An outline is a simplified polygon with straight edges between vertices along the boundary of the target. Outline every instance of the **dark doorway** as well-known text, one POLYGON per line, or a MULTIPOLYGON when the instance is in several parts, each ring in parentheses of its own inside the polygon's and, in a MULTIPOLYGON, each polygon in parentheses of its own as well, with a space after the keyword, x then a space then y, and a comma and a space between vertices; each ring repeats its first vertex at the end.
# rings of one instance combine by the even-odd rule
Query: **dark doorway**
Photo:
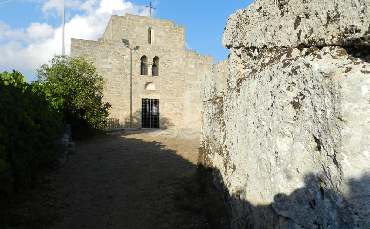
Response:
POLYGON ((142 128, 159 128, 159 100, 157 99, 142 99, 142 128))

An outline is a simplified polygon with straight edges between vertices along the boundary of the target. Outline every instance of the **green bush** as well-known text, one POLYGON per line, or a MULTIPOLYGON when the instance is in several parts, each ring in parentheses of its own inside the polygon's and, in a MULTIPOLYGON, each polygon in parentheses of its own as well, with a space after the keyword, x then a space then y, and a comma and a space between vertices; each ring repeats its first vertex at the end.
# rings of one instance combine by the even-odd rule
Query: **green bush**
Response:
POLYGON ((91 62, 86 61, 83 57, 75 58, 71 58, 67 56, 55 56, 49 63, 43 65, 37 70, 38 74, 38 80, 34 82, 36 90, 40 97, 45 97, 64 117, 64 122, 72 124, 72 135, 76 138, 83 138, 95 130, 104 130, 106 127, 106 119, 109 115, 108 111, 111 106, 107 103, 103 102, 103 78, 96 73, 96 69, 91 62))
POLYGON ((59 148, 56 141, 60 134, 61 116, 55 110, 51 108, 50 103, 34 94, 30 85, 26 83, 23 75, 16 71, 12 73, 5 72, 0 74, 0 172, 0 197, 8 196, 12 194, 14 190, 29 186, 34 184, 36 178, 35 173, 37 168, 44 163, 50 164, 51 161, 56 161, 59 148))

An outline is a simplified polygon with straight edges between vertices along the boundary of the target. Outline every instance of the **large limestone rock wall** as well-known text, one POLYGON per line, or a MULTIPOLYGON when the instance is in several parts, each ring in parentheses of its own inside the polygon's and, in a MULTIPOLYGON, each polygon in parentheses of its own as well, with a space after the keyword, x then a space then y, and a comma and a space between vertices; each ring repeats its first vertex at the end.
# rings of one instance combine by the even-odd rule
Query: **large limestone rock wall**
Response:
POLYGON ((226 47, 265 47, 284 46, 313 45, 319 46, 332 45, 368 45, 370 36, 370 25, 369 21, 370 13, 370 0, 293 0, 257 0, 247 8, 239 10, 229 17, 223 37, 223 45, 226 47))
POLYGON ((325 8, 316 1, 278 1, 275 6, 268 1, 257 1, 247 8, 229 17, 224 36, 223 44, 230 48, 230 55, 227 61, 216 63, 203 80, 201 89, 203 105, 202 116, 202 146, 200 152, 200 161, 206 167, 213 169, 216 182, 225 195, 225 201, 229 207, 233 228, 370 228, 370 147, 370 54, 368 36, 362 29, 370 25, 369 18, 353 16, 356 20, 346 23, 353 18, 339 17, 337 29, 328 25, 326 31, 320 23, 314 26, 316 18, 325 17, 331 12, 330 6, 340 6, 351 12, 358 12, 357 6, 363 6, 361 12, 368 13, 368 1, 331 1, 324 3, 329 7, 325 8), (314 19, 305 21, 305 26, 312 25, 313 30, 322 28, 321 32, 316 34, 317 39, 298 41, 285 34, 280 34, 279 28, 286 26, 285 32, 289 30, 294 31, 294 22, 289 26, 287 15, 294 19, 305 8, 317 13, 314 19), (284 9, 291 9, 274 17, 258 15, 253 9, 264 9, 271 8, 271 12, 280 12, 284 9), (347 26, 355 25, 362 30, 349 34, 344 34, 339 41, 337 34, 347 26), (265 34, 261 36, 260 29, 266 25, 270 32, 270 37, 265 34), (286 3, 281 7, 277 3, 286 3), (353 46, 354 36, 357 40, 353 46), (254 24, 259 20, 260 25, 254 24))

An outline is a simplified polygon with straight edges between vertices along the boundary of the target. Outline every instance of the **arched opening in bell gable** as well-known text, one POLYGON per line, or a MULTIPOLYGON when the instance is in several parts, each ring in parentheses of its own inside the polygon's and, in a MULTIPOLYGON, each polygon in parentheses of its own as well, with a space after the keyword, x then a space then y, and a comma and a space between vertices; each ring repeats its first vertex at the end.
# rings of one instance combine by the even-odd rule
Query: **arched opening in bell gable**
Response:
POLYGON ((152 76, 158 76, 159 74, 159 56, 158 58, 157 56, 153 58, 152 71, 152 76))
POLYGON ((141 75, 148 75, 148 60, 146 56, 142 56, 141 59, 141 75))

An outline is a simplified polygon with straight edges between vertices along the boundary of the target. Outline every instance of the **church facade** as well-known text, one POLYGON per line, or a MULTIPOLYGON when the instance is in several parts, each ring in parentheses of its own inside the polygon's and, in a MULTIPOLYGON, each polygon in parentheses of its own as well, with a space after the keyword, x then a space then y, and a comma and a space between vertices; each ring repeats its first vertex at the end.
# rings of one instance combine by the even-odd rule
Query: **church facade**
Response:
POLYGON ((201 111, 202 105, 200 95, 200 83, 202 78, 213 65, 213 56, 201 55, 192 50, 185 50, 185 26, 175 25, 173 21, 125 14, 127 16, 112 16, 102 37, 96 41, 76 39, 71 40, 71 57, 82 56, 87 59, 93 61, 99 75, 103 77, 105 82, 104 95, 104 100, 110 103, 112 107, 108 121, 108 129, 129 128, 160 128, 170 126, 201 126, 201 111))

